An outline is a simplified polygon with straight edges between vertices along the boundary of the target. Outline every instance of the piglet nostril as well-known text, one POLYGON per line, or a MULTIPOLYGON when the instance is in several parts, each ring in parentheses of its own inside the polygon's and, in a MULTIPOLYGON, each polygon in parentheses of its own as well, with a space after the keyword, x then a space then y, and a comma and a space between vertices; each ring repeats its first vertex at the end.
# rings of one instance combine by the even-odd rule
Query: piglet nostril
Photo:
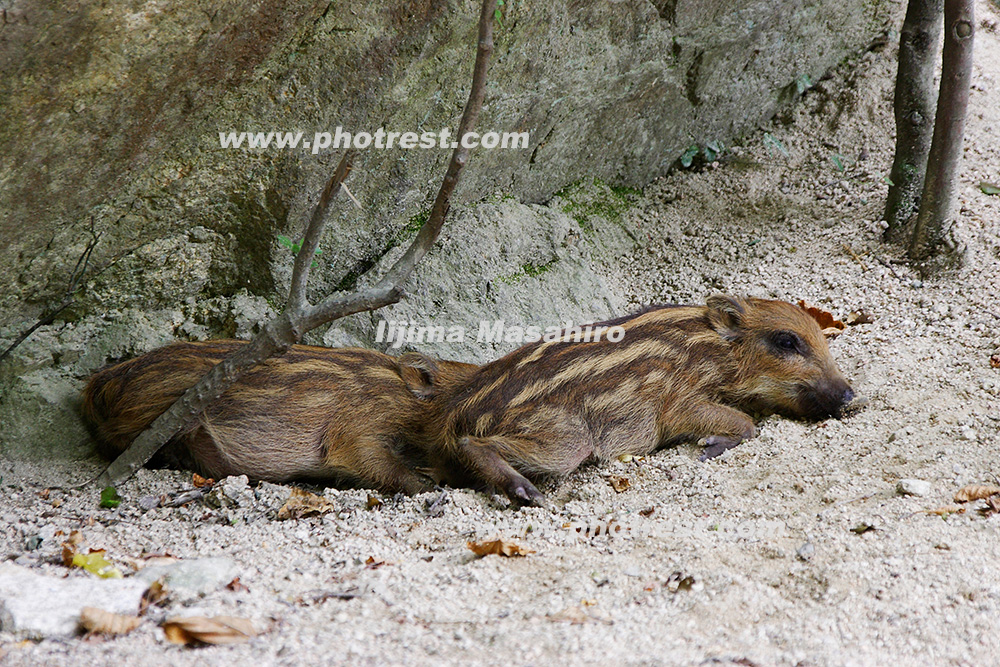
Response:
POLYGON ((854 399, 855 395, 854 391, 849 387, 843 392, 841 399, 843 405, 851 402, 854 399))

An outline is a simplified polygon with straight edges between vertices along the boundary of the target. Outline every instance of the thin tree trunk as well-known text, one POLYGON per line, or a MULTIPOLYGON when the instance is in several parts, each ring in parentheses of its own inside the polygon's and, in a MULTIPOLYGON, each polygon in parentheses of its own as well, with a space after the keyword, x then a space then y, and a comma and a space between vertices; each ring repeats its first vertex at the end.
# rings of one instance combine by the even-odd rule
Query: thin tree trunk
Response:
POLYGON ((934 77, 941 36, 943 0, 909 0, 905 17, 900 34, 898 65, 894 101, 894 110, 896 130, 896 149, 890 176, 890 183, 884 216, 887 224, 886 240, 898 240, 900 231, 917 211, 925 176, 928 156, 931 144, 935 102, 934 77))
POLYGON ((973 0, 945 0, 944 7, 945 40, 942 56, 942 76, 933 135, 919 211, 910 241, 908 256, 914 260, 926 259, 939 250, 951 226, 955 184, 961 159, 965 118, 968 103, 972 64, 974 33, 973 0))
POLYGON ((330 296, 315 306, 306 301, 306 288, 310 267, 324 227, 328 208, 350 170, 350 150, 346 153, 325 187, 308 225, 302 244, 295 260, 288 301, 282 313, 267 323, 261 332, 247 345, 240 347, 215 366, 150 425, 129 446, 96 480, 100 486, 116 485, 128 479, 140 468, 171 438, 187 426, 246 371, 266 359, 285 352, 308 331, 327 322, 355 313, 374 309, 397 302, 403 296, 403 287, 416 265, 434 244, 445 221, 451 196, 470 153, 461 140, 474 127, 484 100, 486 72, 493 47, 492 29, 497 0, 483 0, 479 22, 477 51, 470 94, 459 125, 458 141, 429 217, 405 253, 376 285, 349 295, 330 296))

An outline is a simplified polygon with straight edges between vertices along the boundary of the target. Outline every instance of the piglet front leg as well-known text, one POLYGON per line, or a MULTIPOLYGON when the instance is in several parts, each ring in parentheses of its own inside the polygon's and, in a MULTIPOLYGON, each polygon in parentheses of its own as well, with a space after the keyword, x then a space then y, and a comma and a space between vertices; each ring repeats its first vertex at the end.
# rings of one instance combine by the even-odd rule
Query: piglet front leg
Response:
POLYGON ((660 421, 662 440, 673 441, 698 440, 705 448, 699 460, 704 461, 718 456, 745 440, 756 436, 757 430, 752 418, 744 412, 726 405, 709 401, 685 402, 677 401, 666 407, 661 414, 660 421))

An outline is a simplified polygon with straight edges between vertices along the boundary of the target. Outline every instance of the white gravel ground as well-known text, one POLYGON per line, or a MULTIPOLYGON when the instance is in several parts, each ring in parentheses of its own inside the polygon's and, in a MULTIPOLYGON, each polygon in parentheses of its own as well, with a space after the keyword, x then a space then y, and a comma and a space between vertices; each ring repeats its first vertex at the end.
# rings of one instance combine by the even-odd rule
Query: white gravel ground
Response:
POLYGON ((960 187, 959 235, 969 250, 963 269, 926 277, 899 262, 899 249, 881 243, 880 215, 892 151, 893 46, 872 52, 811 89, 795 109, 700 172, 678 172, 649 186, 627 218, 648 242, 605 272, 633 304, 701 300, 713 289, 814 302, 841 316, 863 307, 875 323, 848 328, 831 350, 869 407, 846 420, 809 424, 769 417, 759 437, 708 463, 699 463, 694 445, 663 451, 642 460, 587 467, 561 482, 541 486, 555 508, 512 510, 504 500, 465 490, 452 491, 429 512, 438 494, 384 499, 382 508, 368 510, 365 490, 326 490, 337 511, 321 517, 282 521, 273 518, 289 487, 245 488, 231 480, 231 506, 140 509, 140 497, 175 493, 190 483, 190 474, 144 470, 121 490, 127 501, 115 510, 99 510, 93 492, 41 490, 93 471, 79 466, 2 465, 0 555, 37 571, 63 578, 59 543, 75 529, 130 575, 142 553, 167 553, 180 558, 224 556, 235 562, 246 590, 218 589, 197 600, 176 599, 125 638, 26 641, 0 632, 0 663, 14 665, 69 665, 578 663, 768 665, 988 665, 1000 657, 1000 517, 969 511, 941 517, 923 511, 949 505, 961 485, 995 482, 1000 470, 1000 369, 990 367, 990 355, 1000 352, 1000 198, 979 192, 979 180, 1000 181, 1000 47, 995 6, 979 1, 976 66, 960 187), (157 621, 169 613, 247 617, 265 632, 247 644, 191 649, 167 643, 157 621), (500 535, 535 551, 523 558, 473 557, 465 541, 500 535), (924 497, 896 493, 900 478, 929 482, 924 497), (611 474, 629 478, 632 487, 618 494, 607 481, 611 474), (764 142, 765 130, 789 153, 764 142))

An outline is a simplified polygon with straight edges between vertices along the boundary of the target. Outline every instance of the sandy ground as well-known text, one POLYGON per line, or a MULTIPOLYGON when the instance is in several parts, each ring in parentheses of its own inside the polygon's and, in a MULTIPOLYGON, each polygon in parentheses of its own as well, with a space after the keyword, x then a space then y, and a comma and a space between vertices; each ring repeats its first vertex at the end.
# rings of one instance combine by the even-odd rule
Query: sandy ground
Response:
POLYGON ((976 65, 960 190, 959 236, 968 246, 968 261, 959 271, 923 277, 899 261, 899 250, 881 243, 880 215, 891 158, 893 46, 870 52, 809 91, 800 105, 702 171, 676 173, 647 187, 628 217, 648 242, 605 272, 632 303, 700 301, 713 289, 814 302, 841 316, 860 308, 874 316, 874 323, 851 327, 831 345, 841 367, 870 405, 849 419, 813 424, 768 418, 759 436, 716 460, 700 464, 693 444, 638 460, 582 469, 564 481, 541 486, 554 508, 512 510, 503 499, 469 491, 390 499, 370 510, 365 490, 326 490, 336 510, 321 517, 278 522, 273 516, 288 488, 271 486, 243 493, 231 507, 139 508, 141 496, 175 493, 190 482, 190 474, 144 470, 122 489, 127 501, 116 510, 98 510, 94 494, 39 490, 91 471, 4 465, 0 513, 14 528, 0 537, 0 554, 57 577, 60 536, 78 528, 128 574, 142 553, 168 553, 180 558, 227 556, 235 562, 246 590, 219 589, 196 601, 168 603, 135 632, 119 639, 25 642, 0 634, 3 664, 279 664, 580 663, 768 665, 995 665, 1000 653, 1000 518, 970 509, 941 517, 924 511, 951 505, 953 493, 965 484, 995 482, 1000 470, 1000 369, 990 368, 990 356, 1000 351, 1000 198, 979 192, 979 180, 1000 181, 1000 47, 995 6, 979 2, 976 65), (226 614, 251 619, 264 633, 247 644, 194 649, 168 644, 155 621, 179 613, 226 614), (502 536, 534 551, 523 558, 474 557, 465 541, 502 536), (929 482, 925 497, 897 494, 900 478, 929 482), (611 475, 628 478, 631 488, 617 493, 608 481, 611 475), (34 551, 25 542, 38 533, 49 537, 34 551))

